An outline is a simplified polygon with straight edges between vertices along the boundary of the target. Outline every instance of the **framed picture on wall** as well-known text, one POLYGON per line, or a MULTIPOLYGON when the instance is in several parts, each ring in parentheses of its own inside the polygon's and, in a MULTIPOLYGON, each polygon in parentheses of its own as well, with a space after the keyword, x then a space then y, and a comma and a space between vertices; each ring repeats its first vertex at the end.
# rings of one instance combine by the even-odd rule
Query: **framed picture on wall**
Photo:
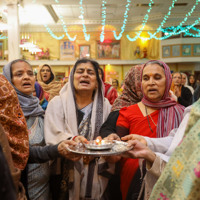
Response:
POLYGON ((179 45, 172 45, 172 57, 179 57, 180 55, 181 50, 181 46, 179 45))
POLYGON ((3 54, 3 41, 0 41, 0 60, 3 60, 4 56, 3 58, 4 55, 3 54))
POLYGON ((192 54, 191 45, 189 44, 185 44, 183 45, 182 46, 182 56, 191 56, 192 54))
POLYGON ((62 40, 61 42, 60 40, 60 60, 62 60, 75 59, 75 46, 74 42, 66 40, 62 40))
POLYGON ((87 58, 90 58, 90 45, 79 45, 79 58, 85 58, 83 57, 87 58))
POLYGON ((193 56, 200 56, 200 44, 194 44, 193 47, 193 56))
POLYGON ((100 59, 120 59, 120 41, 107 41, 102 43, 99 41, 97 41, 97 58, 100 59))
POLYGON ((165 58, 172 56, 171 55, 171 50, 170 46, 163 46, 162 49, 162 57, 165 58))

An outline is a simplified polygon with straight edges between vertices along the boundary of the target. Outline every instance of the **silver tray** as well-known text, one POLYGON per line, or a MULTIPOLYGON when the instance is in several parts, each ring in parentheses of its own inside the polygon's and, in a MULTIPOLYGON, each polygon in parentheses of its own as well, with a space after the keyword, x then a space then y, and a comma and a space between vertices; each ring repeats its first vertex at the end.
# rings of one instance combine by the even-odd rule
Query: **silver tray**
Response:
POLYGON ((84 155, 97 156, 97 157, 102 156, 106 156, 117 155, 130 150, 133 148, 131 147, 127 147, 128 142, 118 141, 114 141, 114 144, 111 149, 99 150, 92 150, 88 149, 82 144, 81 143, 76 146, 69 146, 67 147, 68 151, 78 154, 84 155))

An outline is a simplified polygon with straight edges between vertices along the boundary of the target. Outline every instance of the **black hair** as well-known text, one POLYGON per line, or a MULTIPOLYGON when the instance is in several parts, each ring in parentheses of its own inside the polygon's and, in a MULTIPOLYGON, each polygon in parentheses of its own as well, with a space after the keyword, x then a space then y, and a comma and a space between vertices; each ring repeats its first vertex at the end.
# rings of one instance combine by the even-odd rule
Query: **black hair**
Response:
POLYGON ((10 74, 11 80, 13 76, 12 71, 12 66, 17 63, 19 62, 23 62, 27 63, 31 68, 33 72, 33 69, 29 62, 25 61, 27 60, 21 59, 17 59, 12 61, 10 67, 11 65, 10 70, 10 74))
POLYGON ((82 58, 82 59, 77 60, 74 66, 74 74, 75 72, 75 71, 78 65, 82 64, 83 63, 90 63, 93 65, 96 75, 98 84, 98 88, 100 92, 101 90, 101 80, 99 76, 99 72, 98 71, 100 67, 98 63, 98 62, 95 61, 91 59, 86 58, 82 58))
POLYGON ((188 85, 193 87, 194 91, 195 90, 197 86, 197 82, 196 78, 194 74, 190 74, 188 80, 189 78, 188 83, 188 85), (194 79, 194 83, 190 83, 190 78, 192 75, 194 79))
POLYGON ((145 66, 149 65, 150 64, 157 64, 163 68, 164 69, 165 69, 163 65, 163 64, 156 60, 152 60, 154 61, 149 61, 145 66))
POLYGON ((103 82, 104 80, 104 72, 102 68, 100 66, 99 69, 101 71, 102 77, 103 82))

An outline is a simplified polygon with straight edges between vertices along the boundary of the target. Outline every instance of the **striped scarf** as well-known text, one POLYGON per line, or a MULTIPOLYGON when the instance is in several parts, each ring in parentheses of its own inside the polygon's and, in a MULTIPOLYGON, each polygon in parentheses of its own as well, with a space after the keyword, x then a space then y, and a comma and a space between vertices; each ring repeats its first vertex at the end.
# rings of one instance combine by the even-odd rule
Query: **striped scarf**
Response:
MULTIPOLYGON (((166 80, 166 85, 164 94, 162 98, 159 102, 151 102, 145 95, 142 88, 143 97, 142 102, 146 106, 155 108, 160 109, 158 119, 157 131, 157 136, 158 138, 167 136, 169 134, 171 130, 178 127, 181 122, 183 117, 184 107, 176 102, 177 101, 172 100, 169 95, 169 91, 171 86, 172 80, 170 69, 167 64, 161 61, 156 61, 159 62, 164 68, 164 69, 166 80)), ((154 62, 154 60, 150 61, 148 61, 143 67, 141 75, 141 81, 142 79, 142 74, 145 66, 146 66, 152 62, 154 62)))

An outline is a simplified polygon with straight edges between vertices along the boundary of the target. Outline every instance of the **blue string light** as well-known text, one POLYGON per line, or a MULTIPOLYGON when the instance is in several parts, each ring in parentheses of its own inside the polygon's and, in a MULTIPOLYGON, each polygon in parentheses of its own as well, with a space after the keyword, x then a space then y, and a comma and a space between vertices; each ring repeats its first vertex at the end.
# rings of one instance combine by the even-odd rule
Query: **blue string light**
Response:
POLYGON ((81 15, 83 30, 84 36, 86 41, 89 41, 90 39, 90 34, 87 34, 87 30, 84 22, 85 21, 84 18, 84 10, 82 4, 83 6, 83 0, 80 0, 79 5, 80 3, 80 9, 81 13, 80 17, 81 15))
MULTIPOLYGON (((174 7, 175 3, 178 0, 173 0, 171 5, 168 10, 168 12, 164 17, 160 25, 157 29, 152 35, 152 33, 148 31, 149 37, 147 38, 141 37, 141 34, 149 18, 149 12, 150 14, 152 8, 152 4, 154 4, 153 0, 150 0, 149 7, 147 11, 147 13, 144 17, 142 22, 142 26, 139 31, 140 32, 136 32, 136 36, 132 38, 128 35, 125 36, 131 41, 136 41, 138 38, 144 40, 149 40, 153 38, 157 40, 163 40, 168 38, 174 35, 179 35, 177 34, 183 33, 188 36, 195 37, 200 37, 200 30, 195 28, 194 26, 198 24, 200 20, 200 18, 193 23, 192 25, 183 27, 183 24, 187 22, 188 18, 191 16, 195 9, 198 4, 199 4, 200 0, 196 0, 196 2, 179 25, 175 27, 169 27, 164 29, 163 27, 166 22, 171 14, 171 12, 174 7), (163 32, 165 36, 161 37, 157 37, 156 34, 160 32, 163 32), (191 33, 190 34, 190 29, 196 30, 198 34, 191 33)), ((128 19, 128 15, 129 9, 131 2, 131 0, 127 0, 126 9, 124 13, 124 17, 123 24, 121 28, 121 31, 117 37, 116 31, 113 31, 114 36, 116 40, 120 40, 125 30, 126 24, 128 19)), ((100 41, 103 42, 104 40, 106 20, 106 0, 102 0, 102 18, 101 23, 102 27, 101 28, 100 41)), ((84 36, 86 41, 90 41, 90 34, 87 34, 87 30, 85 25, 84 14, 83 4, 83 0, 79 0, 82 23, 84 36)), ((73 38, 68 34, 67 27, 61 15, 59 15, 59 18, 62 24, 63 29, 66 35, 69 39, 69 40, 73 41, 76 39, 77 35, 76 34, 73 38)), ((50 35, 54 38, 58 40, 63 39, 64 35, 60 36, 56 36, 52 31, 47 25, 44 25, 50 35)), ((57 3, 59 3, 59 1, 57 0, 53 0, 57 3)), ((2 39, 1 36, 0 34, 0 39, 2 39)))
POLYGON ((0 34, 0 39, 2 39, 3 40, 8 38, 9 37, 2 35, 4 34, 0 34))
POLYGON ((104 37, 105 31, 104 33, 106 18, 106 6, 105 6, 107 2, 105 1, 107 0, 102 0, 102 23, 101 24, 102 26, 101 31, 102 29, 100 36, 100 41, 103 42, 104 41, 104 37))
MULTIPOLYGON (((67 27, 63 19, 63 16, 59 14, 58 16, 62 24, 63 29, 66 35, 70 41, 75 41, 75 40, 77 36, 76 34, 73 38, 68 34, 67 27)), ((46 25, 44 25, 49 34, 54 38, 58 40, 62 39, 63 38, 65 37, 63 35, 59 37, 55 35, 51 29, 46 25)), ((57 3, 59 3, 59 1, 57 0, 53 0, 57 3)), ((59 4, 58 6, 60 6, 59 4)))
POLYGON ((121 31, 117 37, 116 31, 113 31, 114 36, 116 40, 120 40, 124 31, 125 31, 126 24, 128 17, 128 13, 130 9, 129 8, 130 4, 131 6, 131 0, 127 0, 126 9, 124 15, 123 26, 121 27, 121 31))
MULTIPOLYGON (((173 32, 166 32, 165 29, 160 30, 164 32, 164 34, 167 34, 164 36, 159 38, 155 36, 154 35, 154 39, 159 40, 163 40, 168 38, 174 35, 179 35, 181 33, 189 33, 188 31, 194 27, 195 25, 199 24, 200 20, 200 18, 197 19, 199 20, 196 20, 193 24, 186 27, 181 27, 181 26, 176 29, 179 30, 179 31, 175 33, 173 32)), ((193 36, 193 34, 191 34, 193 37, 198 37, 198 35, 194 36, 196 35, 193 36)), ((148 40, 150 39, 149 37, 148 40)))
POLYGON ((60 36, 56 36, 48 26, 49 25, 44 24, 46 25, 44 25, 49 34, 55 39, 58 40, 60 40, 64 38, 64 35, 60 36))
MULTIPOLYGON (((165 38, 165 39, 170 37, 174 35, 177 35, 183 32, 188 32, 186 31, 190 29, 186 29, 181 26, 188 20, 188 16, 192 16, 191 15, 194 11, 196 7, 199 3, 199 2, 200 1, 196 0, 196 3, 195 4, 188 13, 187 13, 185 18, 180 23, 177 27, 173 29, 173 32, 167 32, 166 31, 167 35, 163 37, 161 37, 161 39, 164 38, 165 38), (178 31, 179 30, 181 31, 178 31)), ((159 39, 155 36, 158 32, 157 31, 153 34, 152 35, 149 31, 148 33, 150 36, 149 40, 150 39, 152 38, 157 39, 159 39)), ((160 32, 161 31, 163 32, 164 30, 160 28, 160 32)), ((193 27, 192 25, 191 27, 193 27)), ((195 24, 196 26, 196 23, 195 24)))
POLYGON ((150 36, 151 34, 150 39, 153 38, 154 38, 154 37, 157 33, 161 31, 162 28, 171 14, 171 10, 174 8, 175 2, 178 0, 173 0, 171 5, 168 10, 168 13, 164 16, 163 20, 160 25, 157 29, 158 30, 154 32, 156 33, 152 34, 149 32, 148 33, 150 36))
POLYGON ((141 27, 139 32, 135 34, 137 35, 133 38, 132 38, 128 35, 126 35, 129 40, 132 41, 136 41, 139 37, 140 39, 140 36, 149 18, 148 12, 149 14, 152 8, 152 4, 154 4, 153 0, 150 0, 149 7, 148 11, 147 9, 147 14, 145 15, 142 23, 142 27, 141 27))

